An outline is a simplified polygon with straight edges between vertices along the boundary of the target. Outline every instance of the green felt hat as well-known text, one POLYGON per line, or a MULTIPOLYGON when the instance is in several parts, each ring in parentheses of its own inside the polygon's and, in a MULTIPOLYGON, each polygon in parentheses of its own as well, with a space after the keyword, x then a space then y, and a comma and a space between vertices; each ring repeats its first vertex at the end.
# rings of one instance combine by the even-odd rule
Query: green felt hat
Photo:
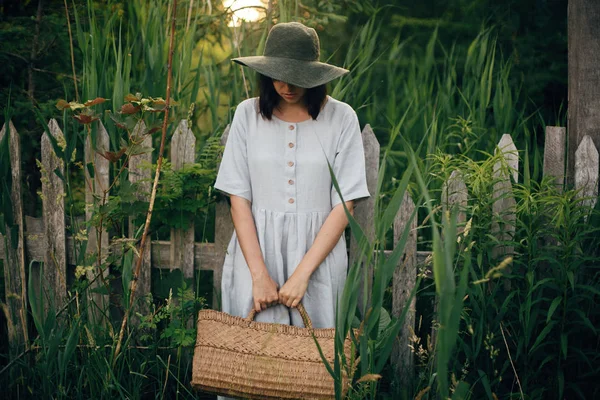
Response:
POLYGON ((348 70, 325 63, 319 61, 320 51, 319 39, 315 30, 297 22, 275 24, 272 28, 267 38, 263 56, 253 56, 234 58, 232 61, 251 68, 264 75, 302 88, 310 88, 322 85, 349 72, 348 70))

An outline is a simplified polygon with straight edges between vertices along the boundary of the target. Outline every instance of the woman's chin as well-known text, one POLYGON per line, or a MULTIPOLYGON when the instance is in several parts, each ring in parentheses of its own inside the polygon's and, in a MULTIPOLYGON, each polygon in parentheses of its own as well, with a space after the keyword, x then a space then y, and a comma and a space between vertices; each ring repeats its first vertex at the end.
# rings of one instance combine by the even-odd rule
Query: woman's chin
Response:
POLYGON ((280 96, 286 103, 290 104, 294 104, 299 102, 300 98, 300 96, 298 95, 280 95, 280 96))

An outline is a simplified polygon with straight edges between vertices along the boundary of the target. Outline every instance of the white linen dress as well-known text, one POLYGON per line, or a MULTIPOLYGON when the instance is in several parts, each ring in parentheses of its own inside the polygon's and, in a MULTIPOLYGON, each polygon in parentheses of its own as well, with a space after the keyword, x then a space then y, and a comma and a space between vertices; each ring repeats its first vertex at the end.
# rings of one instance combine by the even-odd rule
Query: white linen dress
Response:
MULTIPOLYGON (((273 116, 271 121, 264 119, 259 112, 257 98, 245 100, 236 109, 214 188, 229 194, 242 197, 250 201, 260 247, 268 271, 273 280, 282 287, 310 247, 330 212, 341 200, 332 183, 328 162, 332 167, 345 202, 369 196, 366 180, 364 153, 360 127, 356 114, 350 106, 328 96, 318 118, 296 123, 286 122, 273 116)), ((343 234, 335 247, 312 275, 302 302, 315 328, 331 328, 335 326, 336 304, 342 293, 346 277, 348 264, 345 238, 343 234)), ((234 231, 228 247, 222 273, 222 311, 235 316, 247 317, 253 306, 252 283, 250 272, 234 231)), ((257 313, 255 321, 304 326, 299 313, 281 304, 257 313)))
MULTIPOLYGON (((271 121, 264 119, 258 111, 258 98, 244 100, 236 109, 214 188, 229 194, 242 197, 250 201, 261 251, 270 276, 281 288, 311 246, 317 234, 333 207, 342 202, 332 183, 328 161, 331 165, 345 201, 368 197, 363 146, 358 119, 355 111, 348 105, 329 96, 317 119, 294 123, 286 122, 273 116, 271 121)), ((315 328, 334 328, 336 303, 342 294, 348 266, 345 238, 343 234, 336 246, 312 275, 302 302, 315 328)), ((222 273, 222 310, 232 315, 246 317, 253 306, 252 283, 250 272, 234 232, 228 247, 222 273)), ((304 326, 299 313, 282 305, 277 305, 257 314, 255 321, 304 326)))

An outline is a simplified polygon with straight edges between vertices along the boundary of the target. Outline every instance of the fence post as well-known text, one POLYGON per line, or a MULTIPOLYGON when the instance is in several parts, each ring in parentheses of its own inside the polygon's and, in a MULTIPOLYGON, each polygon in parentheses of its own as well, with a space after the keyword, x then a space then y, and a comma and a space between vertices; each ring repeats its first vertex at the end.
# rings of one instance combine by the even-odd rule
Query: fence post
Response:
MULTIPOLYGON (((218 255, 219 262, 216 269, 213 272, 213 299, 212 308, 217 310, 217 305, 220 304, 221 283, 223 263, 228 245, 233 233, 234 228, 230 213, 229 205, 226 199, 221 198, 215 205, 215 236, 214 240, 215 244, 215 250, 218 255)), ((220 145, 225 146, 228 138, 230 125, 228 125, 225 129, 221 137, 220 145)))
MULTIPOLYGON (((182 271, 184 278, 189 279, 193 278, 194 274, 194 225, 192 220, 191 225, 187 230, 171 228, 171 243, 170 248, 171 268, 179 267, 182 271)), ((194 163, 195 159, 195 138, 191 130, 188 126, 187 120, 181 120, 171 140, 171 162, 174 171, 182 169, 185 165, 194 163)))
POLYGON ((554 176, 557 189, 561 192, 564 184, 565 170, 566 138, 566 129, 562 127, 547 126, 545 133, 545 141, 543 167, 543 176, 554 176))
MULTIPOLYGON (((511 173, 513 178, 514 182, 518 182, 518 166, 519 162, 517 149, 510 135, 511 134, 504 134, 499 142, 495 153, 502 152, 503 159, 496 162, 494 166, 494 178, 496 181, 493 186, 494 196, 494 202, 492 207, 495 217, 493 222, 492 231, 496 236, 500 244, 493 249, 492 254, 495 259, 501 256, 508 256, 514 254, 514 246, 504 244, 513 238, 515 230, 516 218, 516 202, 512 192, 511 173)), ((510 281, 505 279, 505 289, 510 289, 510 281)), ((510 266, 506 268, 508 275, 511 271, 510 266)))
MULTIPOLYGON (((362 138, 365 156, 366 176, 368 189, 371 196, 356 203, 354 209, 354 217, 358 224, 361 226, 366 237, 372 242, 375 238, 374 213, 379 167, 380 145, 370 125, 368 123, 362 131, 362 138)), ((352 236, 350 247, 349 265, 354 265, 358 257, 358 244, 352 236)), ((368 270, 367 276, 369 280, 367 304, 370 304, 371 294, 371 285, 373 277, 373 264, 367 266, 368 270)), ((364 300, 362 291, 359 291, 358 304, 362 304, 364 300)))
POLYGON ((22 351, 29 341, 27 326, 27 303, 25 263, 23 217, 21 187, 21 168, 20 137, 11 121, 6 121, 0 133, 0 144, 7 133, 11 170, 11 192, 10 199, 13 217, 12 226, 5 220, 6 236, 4 240, 5 249, 4 270, 6 304, 2 306, 7 319, 9 350, 11 360, 22 351))
MULTIPOLYGON (((95 204, 95 200, 102 207, 104 196, 104 191, 109 189, 109 171, 110 165, 108 160, 98 153, 110 150, 108 133, 102 123, 98 120, 96 134, 96 143, 92 144, 92 136, 89 131, 86 139, 84 152, 86 189, 85 193, 86 209, 86 221, 89 225, 93 215, 91 207, 95 204), (89 175, 92 170, 94 177, 89 175)), ((100 288, 104 283, 109 274, 108 267, 102 270, 109 248, 108 233, 100 226, 98 231, 95 226, 90 225, 88 231, 88 241, 86 249, 86 256, 94 255, 96 267, 87 273, 88 280, 93 281, 91 289, 100 288), (101 257, 98 261, 98 251, 101 251, 101 257), (100 237, 97 236, 100 229, 102 230, 100 237)), ((108 305, 108 296, 100 293, 92 293, 88 292, 88 310, 91 319, 98 323, 104 319, 108 305)))
POLYGON ((460 234, 464 231, 464 225, 466 221, 466 210, 468 198, 468 191, 461 172, 455 169, 451 174, 447 181, 443 183, 441 199, 444 212, 445 211, 452 212, 454 208, 457 213, 457 233, 460 234))
MULTIPOLYGON (((459 170, 454 170, 449 177, 447 181, 444 182, 442 188, 441 201, 445 218, 446 212, 456 212, 457 231, 457 235, 464 233, 466 218, 466 211, 468 200, 468 191, 462 174, 459 170)), ((437 340, 437 336, 438 328, 437 324, 432 324, 431 331, 431 342, 434 347, 437 340)), ((433 315, 438 315, 438 300, 437 296, 434 296, 433 301, 433 315)))
MULTIPOLYGON (((45 287, 40 288, 46 295, 45 308, 48 309, 48 304, 54 303, 57 309, 63 305, 66 297, 66 247, 64 198, 65 194, 65 184, 55 171, 64 176, 64 165, 63 160, 57 157, 48 136, 48 132, 44 132, 41 139, 42 185, 42 204, 44 220, 44 232, 46 243, 43 272, 45 287)), ((51 119, 48 125, 50 133, 59 143, 64 141, 64 136, 55 119, 51 119)))
MULTIPOLYGON (((152 173, 149 167, 152 163, 152 152, 145 152, 141 154, 133 156, 129 159, 129 182, 133 184, 139 182, 138 186, 140 190, 136 194, 137 199, 141 201, 149 201, 149 197, 151 190, 151 181, 152 173), (147 168, 143 168, 143 164, 147 164, 147 168)), ((135 296, 135 309, 143 315, 146 315, 149 311, 146 302, 142 300, 147 294, 151 293, 151 240, 147 240, 142 258, 142 262, 138 278, 135 296)), ((152 136, 146 133, 146 124, 141 120, 135 127, 132 135, 139 140, 143 137, 141 147, 148 148, 152 148, 152 136)), ((135 238, 135 233, 141 227, 134 223, 133 219, 129 217, 129 238, 135 238)), ((132 315, 132 322, 137 324, 138 318, 134 312, 132 315)), ((132 267, 136 265, 138 257, 134 255, 132 267)), ((141 233, 139 236, 141 240, 141 233)))
POLYGON ((599 168, 599 153, 590 136, 586 134, 577 148, 575 155, 575 188, 580 191, 579 195, 582 199, 583 204, 591 208, 595 206, 598 196, 599 168))
MULTIPOLYGON (((407 302, 416 283, 417 271, 417 218, 412 218, 415 208, 415 204, 407 191, 403 199, 402 204, 395 218, 393 227, 394 231, 394 244, 399 241, 407 225, 410 224, 410 232, 404 250, 404 255, 394 272, 393 281, 393 291, 392 314, 395 318, 400 316, 407 302)), ((412 388, 414 381, 414 355, 409 347, 410 339, 414 334, 416 306, 416 297, 414 297, 408 306, 409 308, 404 321, 403 326, 399 333, 397 342, 395 341, 391 360, 398 380, 399 388, 406 394, 412 393, 412 388)))

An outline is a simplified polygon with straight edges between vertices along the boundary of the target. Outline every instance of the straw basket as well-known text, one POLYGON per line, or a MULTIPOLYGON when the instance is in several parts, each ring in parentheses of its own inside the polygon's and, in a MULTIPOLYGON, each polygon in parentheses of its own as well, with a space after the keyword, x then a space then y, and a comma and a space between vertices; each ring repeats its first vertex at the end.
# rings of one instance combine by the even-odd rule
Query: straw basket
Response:
MULTIPOLYGON (((252 399, 335 399, 334 382, 323 362, 313 338, 314 334, 328 362, 333 366, 335 329, 314 329, 304 307, 300 304, 297 309, 302 316, 306 328, 270 323, 254 322, 255 310, 251 311, 247 318, 236 317, 225 313, 212 310, 203 310, 198 313, 197 338, 193 361, 192 386, 197 389, 222 395, 252 399)), ((343 345, 346 358, 350 357, 351 343, 348 337, 343 345)), ((344 376, 343 386, 345 395, 347 380, 344 376)))

